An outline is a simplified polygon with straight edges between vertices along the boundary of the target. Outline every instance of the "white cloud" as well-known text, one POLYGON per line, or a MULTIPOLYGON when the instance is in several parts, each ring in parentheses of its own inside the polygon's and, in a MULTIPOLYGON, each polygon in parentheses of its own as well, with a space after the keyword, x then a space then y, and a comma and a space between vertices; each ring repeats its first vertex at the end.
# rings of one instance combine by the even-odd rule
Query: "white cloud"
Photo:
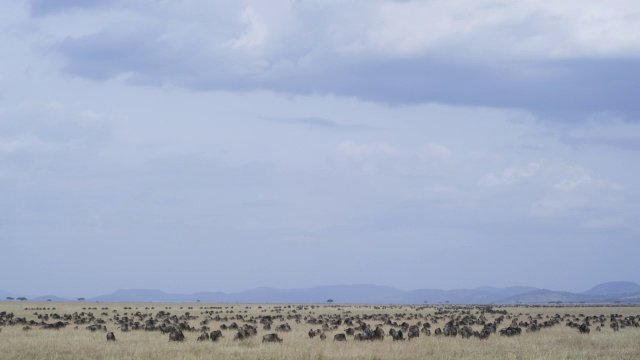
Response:
POLYGON ((419 155, 420 160, 425 161, 449 161, 452 157, 452 153, 449 149, 442 145, 430 143, 430 144, 425 145, 419 155))
POLYGON ((383 142, 366 144, 360 144, 350 141, 346 141, 338 145, 337 150, 340 154, 354 160, 365 160, 374 157, 390 157, 398 154, 400 152, 393 147, 383 142))
POLYGON ((513 184, 521 179, 530 177, 536 173, 540 168, 541 164, 537 162, 532 162, 525 166, 509 168, 499 173, 490 173, 485 175, 479 180, 479 184, 483 186, 490 187, 513 184))
POLYGON ((52 149, 52 145, 42 141, 38 138, 32 134, 26 134, 15 138, 7 139, 0 139, 0 154, 5 154, 14 153, 22 151, 48 151, 52 149))
POLYGON ((572 212, 587 208, 600 211, 606 211, 620 207, 624 201, 623 187, 616 183, 601 179, 595 178, 591 175, 589 170, 579 166, 565 166, 564 171, 563 178, 551 186, 541 199, 533 202, 530 209, 532 215, 540 217, 551 217, 564 216, 572 212))
POLYGON ((628 55, 640 56, 640 38, 634 35, 640 32, 640 7, 636 1, 579 1, 543 2, 531 0, 527 1, 487 1, 459 0, 455 1, 403 2, 377 2, 375 14, 376 20, 368 31, 366 45, 360 48, 396 56, 415 56, 426 53, 454 52, 458 58, 479 57, 552 58, 597 57, 628 55))
POLYGON ((259 49, 266 45, 269 33, 267 25, 259 12, 253 7, 249 5, 245 8, 240 17, 242 22, 247 25, 247 30, 240 38, 230 41, 231 47, 244 48, 250 51, 259 49))

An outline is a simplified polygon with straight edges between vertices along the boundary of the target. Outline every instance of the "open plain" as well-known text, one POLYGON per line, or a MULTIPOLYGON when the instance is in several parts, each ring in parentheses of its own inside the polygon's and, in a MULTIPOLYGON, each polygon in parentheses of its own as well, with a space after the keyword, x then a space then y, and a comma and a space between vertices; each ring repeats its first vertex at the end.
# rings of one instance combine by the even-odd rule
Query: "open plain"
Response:
POLYGON ((333 305, 219 304, 67 303, 2 302, 0 306, 0 353, 2 359, 275 359, 283 360, 322 359, 628 359, 640 359, 640 307, 576 306, 481 306, 431 305, 427 306, 333 305), (219 330, 223 336, 212 342, 210 335, 219 330), (345 334, 346 341, 333 340, 336 334, 345 334), (112 333, 116 341, 107 341, 107 334, 112 333))

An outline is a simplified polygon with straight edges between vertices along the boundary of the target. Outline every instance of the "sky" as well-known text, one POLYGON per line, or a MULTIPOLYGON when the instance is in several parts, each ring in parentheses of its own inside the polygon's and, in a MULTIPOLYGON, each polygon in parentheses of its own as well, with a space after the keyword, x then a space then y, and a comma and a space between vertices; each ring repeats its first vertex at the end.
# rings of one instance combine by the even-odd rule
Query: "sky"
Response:
POLYGON ((287 0, 259 1, 179 0, 20 0, 3 2, 0 17, 0 159, 0 290, 23 295, 95 296, 121 289, 158 289, 179 294, 206 291, 235 292, 257 287, 296 288, 340 284, 377 284, 406 290, 430 288, 447 289, 521 285, 580 292, 604 281, 640 281, 640 3, 634 0, 511 1, 507 0, 287 0))

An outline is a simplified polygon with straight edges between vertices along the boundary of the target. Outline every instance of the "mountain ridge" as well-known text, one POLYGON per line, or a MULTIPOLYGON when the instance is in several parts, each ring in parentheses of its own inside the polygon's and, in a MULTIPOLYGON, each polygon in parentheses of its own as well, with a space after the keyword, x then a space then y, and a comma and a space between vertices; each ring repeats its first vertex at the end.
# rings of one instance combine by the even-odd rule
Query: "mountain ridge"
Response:
MULTIPOLYGON (((108 294, 87 298, 83 302, 119 302, 226 303, 326 303, 329 299, 336 303, 363 304, 542 304, 575 303, 601 303, 606 304, 627 303, 640 304, 640 285, 626 281, 600 283, 585 292, 577 293, 544 289, 526 286, 513 286, 501 288, 487 286, 470 289, 454 289, 450 290, 430 289, 402 290, 387 286, 364 284, 342 285, 328 285, 297 289, 280 289, 268 287, 255 288, 233 293, 215 292, 199 292, 192 294, 173 294, 157 289, 120 289, 108 294)), ((46 295, 29 299, 33 301, 76 301, 53 295, 46 295)))

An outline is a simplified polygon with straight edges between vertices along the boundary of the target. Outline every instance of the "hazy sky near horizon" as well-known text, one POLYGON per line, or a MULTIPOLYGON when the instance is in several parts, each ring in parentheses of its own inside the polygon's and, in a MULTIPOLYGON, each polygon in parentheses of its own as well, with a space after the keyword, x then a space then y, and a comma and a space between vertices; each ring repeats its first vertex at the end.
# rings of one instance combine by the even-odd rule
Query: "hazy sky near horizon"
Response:
POLYGON ((405 289, 524 285, 581 292, 598 283, 616 280, 640 281, 640 2, 628 0, 493 1, 289 0, 258 1, 164 0, 20 0, 4 2, 0 14, 0 141, 0 290, 29 295, 93 296, 124 288, 156 288, 169 292, 238 291, 259 286, 297 288, 334 284, 368 283, 405 289))

